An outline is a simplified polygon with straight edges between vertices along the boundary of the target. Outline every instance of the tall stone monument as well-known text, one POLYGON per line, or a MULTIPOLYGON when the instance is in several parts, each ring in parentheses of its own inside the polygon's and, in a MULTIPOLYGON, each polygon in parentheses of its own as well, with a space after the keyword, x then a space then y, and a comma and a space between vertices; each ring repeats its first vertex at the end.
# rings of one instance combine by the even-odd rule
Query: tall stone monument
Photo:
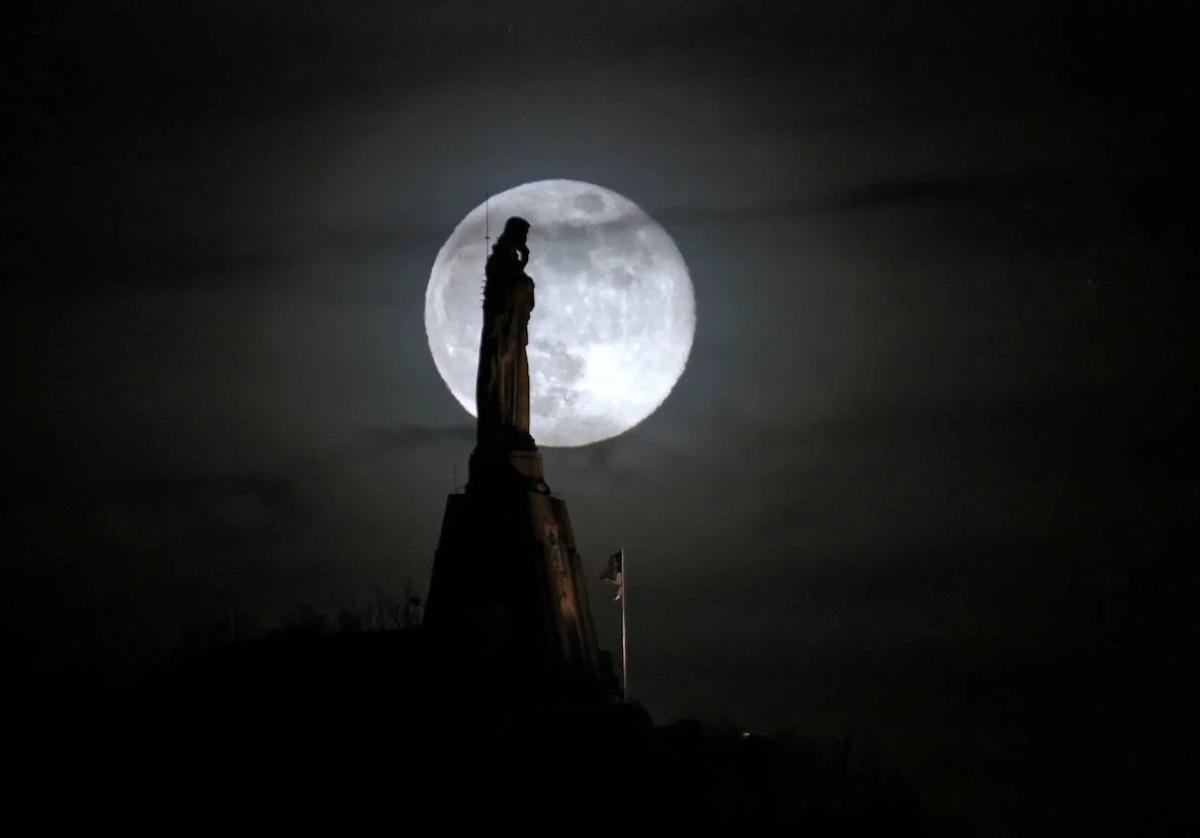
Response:
POLYGON ((448 496, 424 617, 425 629, 450 647, 469 666, 494 673, 519 692, 603 692, 612 679, 598 649, 578 553, 565 501, 553 496, 544 478, 542 459, 529 429, 530 407, 529 369, 526 350, 529 318, 534 306, 534 282, 524 271, 530 255, 526 243, 529 225, 523 218, 509 218, 487 261, 477 387, 477 444, 471 456, 466 491, 448 496))

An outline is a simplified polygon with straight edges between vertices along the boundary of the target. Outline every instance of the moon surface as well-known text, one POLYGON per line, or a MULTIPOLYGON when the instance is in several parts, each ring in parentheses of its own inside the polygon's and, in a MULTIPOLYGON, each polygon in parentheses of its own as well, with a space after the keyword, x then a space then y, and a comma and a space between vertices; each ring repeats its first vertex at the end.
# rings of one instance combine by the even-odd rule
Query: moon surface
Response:
POLYGON ((531 395, 531 432, 541 446, 583 446, 622 434, 651 415, 666 399, 683 372, 693 343, 696 320, 694 291, 684 259, 668 233, 634 202, 611 190, 581 181, 557 179, 526 183, 491 197, 466 215, 437 254, 426 292, 425 326, 434 363, 457 401, 474 417, 475 385, 481 329, 485 255, 485 206, 492 243, 509 217, 517 214, 530 222, 528 275, 536 282, 535 305, 530 321, 528 353, 531 395))

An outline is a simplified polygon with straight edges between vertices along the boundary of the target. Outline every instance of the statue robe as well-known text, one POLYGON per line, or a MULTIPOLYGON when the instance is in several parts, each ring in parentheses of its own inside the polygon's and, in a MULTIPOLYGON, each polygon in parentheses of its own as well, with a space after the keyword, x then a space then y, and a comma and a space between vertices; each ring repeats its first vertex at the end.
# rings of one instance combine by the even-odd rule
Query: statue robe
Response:
POLYGON ((481 442, 518 441, 533 444, 529 433, 530 411, 530 390, 527 352, 529 316, 534 306, 534 283, 524 272, 524 266, 515 249, 498 243, 487 261, 484 297, 484 313, 476 391, 478 419, 478 437, 481 442))

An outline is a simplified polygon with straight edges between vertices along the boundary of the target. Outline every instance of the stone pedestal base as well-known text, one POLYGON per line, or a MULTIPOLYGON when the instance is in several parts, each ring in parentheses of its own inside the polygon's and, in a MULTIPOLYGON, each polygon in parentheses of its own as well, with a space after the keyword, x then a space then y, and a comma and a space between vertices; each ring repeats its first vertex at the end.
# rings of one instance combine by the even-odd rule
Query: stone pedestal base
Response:
POLYGON ((478 446, 471 454, 469 466, 469 492, 481 492, 523 490, 549 495, 550 490, 544 479, 543 463, 540 452, 536 450, 496 450, 478 446))
POLYGON ((498 452, 477 449, 472 455, 470 483, 466 492, 448 496, 423 623, 431 634, 450 644, 463 660, 510 683, 507 688, 521 690, 602 690, 612 683, 611 667, 603 664, 597 645, 580 562, 565 502, 551 495, 544 481, 540 454, 535 450, 498 452))

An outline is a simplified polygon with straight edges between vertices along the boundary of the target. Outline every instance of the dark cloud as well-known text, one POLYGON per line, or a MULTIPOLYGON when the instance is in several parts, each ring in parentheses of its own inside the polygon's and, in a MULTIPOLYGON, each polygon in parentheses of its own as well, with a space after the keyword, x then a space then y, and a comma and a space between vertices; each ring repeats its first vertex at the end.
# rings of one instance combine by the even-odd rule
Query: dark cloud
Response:
POLYGON ((469 423, 461 422, 457 424, 440 427, 431 427, 408 424, 403 424, 393 427, 375 427, 367 429, 368 436, 378 447, 380 451, 400 450, 437 443, 458 443, 460 447, 473 445, 475 438, 474 430, 469 423))

